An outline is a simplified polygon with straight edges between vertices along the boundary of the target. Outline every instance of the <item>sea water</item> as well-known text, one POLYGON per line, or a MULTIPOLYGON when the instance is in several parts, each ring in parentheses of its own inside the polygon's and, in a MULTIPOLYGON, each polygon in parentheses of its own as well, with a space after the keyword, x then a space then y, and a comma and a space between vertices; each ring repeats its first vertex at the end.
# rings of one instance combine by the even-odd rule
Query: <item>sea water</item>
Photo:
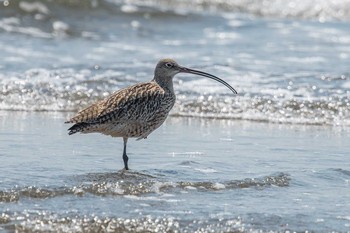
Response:
POLYGON ((349 232, 350 185, 349 160, 349 130, 341 130, 326 126, 280 125, 241 121, 170 117, 162 128, 155 132, 146 140, 139 141, 129 140, 128 150, 130 171, 123 171, 122 153, 122 140, 95 134, 67 136, 64 121, 68 115, 57 113, 26 113, 1 112, 1 134, 0 197, 2 212, 0 217, 2 229, 6 231, 36 231, 91 232, 102 231, 133 232, 166 231, 177 232, 286 231, 349 232))
POLYGON ((209 1, 114 1, 110 0, 90 1, 20 1, 0 1, 0 212, 0 230, 7 232, 17 231, 36 232, 58 231, 65 232, 97 231, 122 232, 278 232, 285 231, 350 232, 350 146, 349 142, 350 110, 350 81, 349 68, 350 46, 350 1, 209 1), (96 134, 68 136, 65 121, 77 111, 123 87, 153 79, 154 64, 162 57, 173 57, 181 65, 214 74, 231 84, 240 93, 234 97, 227 88, 211 80, 185 74, 176 76, 173 83, 178 100, 167 121, 146 140, 137 141, 129 140, 128 149, 130 172, 122 171, 122 140, 96 134))

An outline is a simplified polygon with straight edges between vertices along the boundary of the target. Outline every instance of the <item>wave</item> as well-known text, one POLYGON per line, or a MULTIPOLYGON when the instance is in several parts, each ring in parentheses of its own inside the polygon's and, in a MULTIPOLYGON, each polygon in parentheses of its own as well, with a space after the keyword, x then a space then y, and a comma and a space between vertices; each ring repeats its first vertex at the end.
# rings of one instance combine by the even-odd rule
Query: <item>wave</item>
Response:
POLYGON ((21 187, 17 187, 10 190, 4 190, 0 191, 0 203, 17 202, 24 198, 44 199, 57 197, 67 195, 83 196, 89 194, 97 196, 103 196, 112 195, 123 196, 129 198, 135 198, 153 193, 170 193, 180 191, 195 191, 195 190, 212 192, 210 191, 250 188, 256 188, 261 189, 273 186, 280 187, 285 187, 289 186, 290 176, 284 173, 280 173, 259 178, 248 178, 241 180, 232 180, 219 182, 215 181, 166 181, 147 174, 136 172, 125 172, 121 171, 116 173, 92 173, 73 177, 71 180, 79 184, 71 187, 66 186, 60 187, 39 187, 33 186, 21 187))
POLYGON ((154 7, 157 6, 165 7, 167 9, 174 9, 182 11, 190 11, 194 9, 198 11, 206 10, 223 12, 249 13, 247 14, 263 17, 297 18, 310 19, 316 19, 320 21, 333 20, 350 20, 350 1, 348 0, 300 0, 228 0, 204 0, 200 1, 182 0, 170 0, 166 1, 156 0, 145 0, 147 1, 134 0, 130 1, 115 1, 118 2, 123 2, 146 5, 154 7))
POLYGON ((102 10, 106 13, 116 13, 120 12, 136 14, 152 11, 169 12, 175 12, 181 14, 185 14, 189 12, 199 12, 208 11, 221 13, 226 12, 245 13, 261 17, 298 18, 309 19, 316 19, 320 21, 337 20, 350 20, 350 0, 256 0, 204 0, 200 1, 182 0, 168 0, 164 1, 160 0, 93 0, 82 1, 78 0, 62 0, 56 1, 42 0, 32 1, 22 0, 20 1, 3 1, 6 12, 16 12, 22 14, 36 14, 36 17, 52 18, 63 9, 76 12, 87 11, 98 11, 102 10))
MULTIPOLYGON (((177 90, 177 102, 170 115, 177 116, 196 117, 226 119, 235 119, 279 123, 344 126, 350 126, 350 104, 348 95, 344 88, 349 83, 350 77, 343 74, 340 78, 323 78, 325 84, 319 83, 320 89, 315 90, 312 86, 305 90, 305 84, 294 85, 293 90, 276 90, 273 83, 261 84, 264 92, 252 89, 247 93, 243 93, 237 96, 233 96, 229 94, 216 94, 210 91, 210 87, 205 90, 205 94, 195 90, 190 82, 175 83, 175 90, 177 90)), ((71 69, 48 70, 44 69, 32 69, 20 74, 14 74, 10 77, 0 76, 0 110, 35 111, 77 111, 121 88, 134 84, 137 80, 126 77, 123 73, 110 70, 83 70, 77 71, 71 69)), ((199 85, 199 79, 195 85, 199 85)))
POLYGON ((265 122, 295 124, 320 125, 350 126, 350 121, 348 120, 350 116, 349 101, 347 97, 336 97, 330 101, 328 97, 324 97, 312 100, 294 98, 277 100, 270 96, 252 95, 254 96, 236 98, 226 97, 216 97, 208 96, 204 97, 205 102, 198 102, 198 100, 187 100, 181 101, 175 108, 173 115, 178 116, 215 118, 220 119, 232 119, 265 122))

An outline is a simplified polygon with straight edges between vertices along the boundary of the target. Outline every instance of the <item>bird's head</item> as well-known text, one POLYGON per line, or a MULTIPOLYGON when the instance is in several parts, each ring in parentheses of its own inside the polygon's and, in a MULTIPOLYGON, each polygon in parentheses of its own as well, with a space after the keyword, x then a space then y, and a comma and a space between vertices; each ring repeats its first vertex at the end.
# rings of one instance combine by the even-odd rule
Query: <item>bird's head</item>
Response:
POLYGON ((175 60, 168 58, 159 61, 155 69, 155 80, 160 82, 171 83, 172 85, 172 79, 176 74, 181 73, 188 73, 203 76, 212 79, 221 83, 227 87, 235 94, 237 94, 236 90, 223 80, 211 74, 196 70, 180 66, 175 60))
POLYGON ((155 76, 157 76, 167 78, 171 78, 173 77, 180 72, 181 68, 174 59, 167 58, 159 61, 155 69, 155 76))

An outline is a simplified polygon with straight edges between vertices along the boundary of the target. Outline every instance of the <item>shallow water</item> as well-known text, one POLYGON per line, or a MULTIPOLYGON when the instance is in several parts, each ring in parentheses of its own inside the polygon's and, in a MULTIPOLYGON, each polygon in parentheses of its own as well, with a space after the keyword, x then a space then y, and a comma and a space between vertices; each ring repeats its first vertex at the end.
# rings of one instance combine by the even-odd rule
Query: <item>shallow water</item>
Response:
POLYGON ((63 124, 68 114, 41 113, 1 112, 1 153, 0 228, 6 231, 81 231, 91 232, 108 230, 133 232, 164 231, 192 232, 273 231, 327 231, 346 232, 350 231, 349 198, 350 163, 347 158, 350 152, 349 130, 320 126, 273 125, 243 121, 172 117, 146 140, 130 140, 128 147, 131 171, 125 172, 120 170, 123 166, 121 155, 122 140, 99 135, 67 135, 67 125, 63 124))
POLYGON ((281 232, 285 231, 350 232, 350 159, 349 129, 350 123, 350 80, 349 69, 350 47, 350 0, 254 0, 246 1, 134 0, 122 1, 116 0, 0 1, 0 231, 9 232, 99 232, 281 232), (181 65, 211 73, 230 83, 239 93, 233 97, 229 90, 214 81, 183 74, 175 77, 174 86, 177 96, 177 101, 169 119, 145 141, 128 140, 128 152, 131 171, 122 172, 122 140, 99 135, 67 135, 68 125, 62 124, 75 112, 121 88, 152 79, 155 64, 162 57, 174 57, 181 65))

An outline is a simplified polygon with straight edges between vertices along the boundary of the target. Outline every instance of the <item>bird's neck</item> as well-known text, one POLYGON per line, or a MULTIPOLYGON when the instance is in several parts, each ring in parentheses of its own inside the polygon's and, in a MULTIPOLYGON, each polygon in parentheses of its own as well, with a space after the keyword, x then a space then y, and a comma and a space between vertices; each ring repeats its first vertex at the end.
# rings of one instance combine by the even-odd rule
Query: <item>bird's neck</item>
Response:
POLYGON ((173 83, 173 77, 163 77, 159 78, 158 76, 155 76, 153 80, 161 87, 166 91, 174 94, 173 83))

